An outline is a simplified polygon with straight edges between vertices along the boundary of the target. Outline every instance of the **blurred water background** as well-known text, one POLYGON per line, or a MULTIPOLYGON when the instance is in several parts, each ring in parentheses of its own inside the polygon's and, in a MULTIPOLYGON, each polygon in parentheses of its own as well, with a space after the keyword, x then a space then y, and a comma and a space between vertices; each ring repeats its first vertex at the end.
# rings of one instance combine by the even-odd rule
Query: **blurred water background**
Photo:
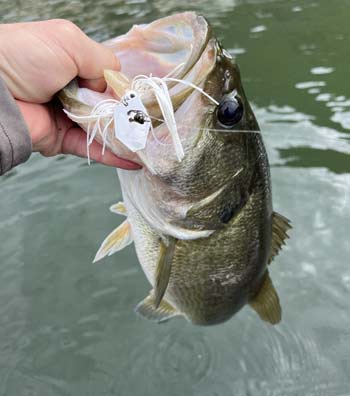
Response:
POLYGON ((265 324, 247 307, 230 321, 222 325, 209 328, 195 327, 180 318, 157 326, 135 315, 132 308, 148 293, 149 287, 131 247, 97 265, 91 263, 101 241, 122 220, 108 211, 109 206, 122 198, 114 170, 98 165, 88 167, 85 160, 67 157, 45 159, 34 155, 27 164, 12 171, 0 180, 1 197, 0 214, 0 396, 183 396, 341 396, 350 395, 350 237, 350 85, 348 72, 350 63, 350 0, 209 0, 188 2, 184 0, 106 0, 94 1, 51 0, 1 1, 1 22, 29 21, 52 18, 69 18, 98 41, 123 33, 134 24, 146 22, 175 12, 193 9, 207 16, 225 47, 238 59, 246 91, 261 126, 270 158, 275 209, 292 220, 294 228, 287 246, 272 266, 271 273, 283 307, 283 322, 275 328, 265 324))

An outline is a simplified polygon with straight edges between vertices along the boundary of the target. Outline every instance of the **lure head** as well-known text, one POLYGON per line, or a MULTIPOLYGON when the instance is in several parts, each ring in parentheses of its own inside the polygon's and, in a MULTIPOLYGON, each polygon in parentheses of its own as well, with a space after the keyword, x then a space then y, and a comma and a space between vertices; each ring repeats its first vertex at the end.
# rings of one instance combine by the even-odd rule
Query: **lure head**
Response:
POLYGON ((104 74, 107 84, 107 89, 103 94, 94 92, 86 88, 80 88, 75 80, 61 92, 60 97, 65 108, 72 114, 81 117, 75 120, 95 138, 119 156, 142 164, 153 174, 158 174, 165 177, 181 164, 182 160, 194 161, 201 157, 207 148, 200 144, 203 133, 209 133, 221 140, 233 140, 230 132, 236 129, 257 129, 256 121, 243 92, 238 69, 230 56, 212 35, 212 31, 204 18, 191 12, 186 12, 157 20, 147 25, 134 26, 127 34, 103 43, 113 50, 121 64, 120 72, 106 70, 104 74), (97 104, 102 103, 104 107, 99 109, 99 129, 88 117, 97 104), (135 98, 130 99, 130 92, 136 92, 135 98), (112 99, 117 102, 101 102, 112 99))

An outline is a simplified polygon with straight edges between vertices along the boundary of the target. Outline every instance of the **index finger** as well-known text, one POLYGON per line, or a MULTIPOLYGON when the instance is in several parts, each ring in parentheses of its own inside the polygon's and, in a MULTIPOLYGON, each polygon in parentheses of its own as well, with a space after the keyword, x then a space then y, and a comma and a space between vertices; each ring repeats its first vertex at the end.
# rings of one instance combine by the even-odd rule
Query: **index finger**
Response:
MULTIPOLYGON (((142 166, 129 160, 123 159, 117 156, 111 152, 107 150, 102 154, 102 146, 98 142, 94 141, 89 146, 89 158, 105 165, 128 170, 137 170, 142 168, 142 166)), ((86 135, 84 131, 80 128, 76 126, 72 126, 66 133, 63 140, 62 145, 62 153, 75 155, 81 157, 87 157, 87 152, 86 135)))

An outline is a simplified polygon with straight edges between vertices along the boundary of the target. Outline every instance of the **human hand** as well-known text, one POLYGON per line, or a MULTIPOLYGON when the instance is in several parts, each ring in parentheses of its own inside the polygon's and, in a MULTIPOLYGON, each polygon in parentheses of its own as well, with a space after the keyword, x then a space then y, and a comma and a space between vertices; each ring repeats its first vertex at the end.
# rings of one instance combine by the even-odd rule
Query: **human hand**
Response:
MULTIPOLYGON (((33 151, 37 151, 46 156, 51 156, 61 153, 87 157, 86 133, 70 120, 63 112, 59 105, 52 100, 54 95, 76 76, 80 76, 80 84, 96 91, 103 91, 106 86, 103 76, 103 69, 110 69, 119 70, 120 66, 118 60, 110 50, 87 37, 77 26, 67 20, 52 20, 39 22, 10 24, 0 25, 0 75, 5 82, 9 90, 17 102, 32 137, 33 151)), ((94 141, 89 150, 91 159, 112 166, 127 169, 139 169, 140 166, 130 161, 119 158, 107 150, 103 156, 101 145, 94 141)))

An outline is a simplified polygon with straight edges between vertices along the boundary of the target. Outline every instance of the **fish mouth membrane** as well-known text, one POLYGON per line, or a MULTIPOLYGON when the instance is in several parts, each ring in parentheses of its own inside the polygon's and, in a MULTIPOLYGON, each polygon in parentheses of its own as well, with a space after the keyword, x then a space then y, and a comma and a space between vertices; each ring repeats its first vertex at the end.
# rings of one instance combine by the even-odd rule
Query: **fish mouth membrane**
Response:
POLYGON ((173 72, 179 65, 183 65, 181 69, 175 74, 184 76, 189 71, 198 60, 202 53, 207 43, 208 39, 209 27, 204 17, 200 16, 193 12, 186 12, 160 19, 146 25, 136 25, 131 28, 129 32, 114 39, 108 40, 104 44, 114 52, 121 64, 121 71, 127 78, 131 79, 138 75, 151 75, 161 78, 173 72))

